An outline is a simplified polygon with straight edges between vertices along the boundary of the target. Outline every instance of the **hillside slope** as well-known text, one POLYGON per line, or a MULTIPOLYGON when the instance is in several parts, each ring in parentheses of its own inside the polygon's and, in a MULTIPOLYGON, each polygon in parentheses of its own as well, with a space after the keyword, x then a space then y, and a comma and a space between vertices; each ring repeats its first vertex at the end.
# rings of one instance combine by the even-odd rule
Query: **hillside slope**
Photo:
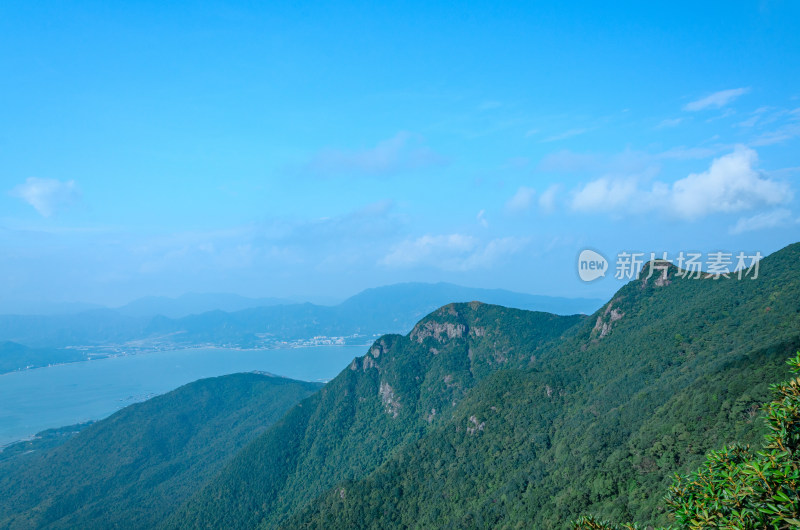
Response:
POLYGON ((294 408, 284 419, 237 455, 223 471, 166 523, 168 527, 230 526, 293 527, 378 527, 398 525, 417 527, 562 527, 583 512, 618 519, 661 520, 660 495, 673 472, 695 466, 707 450, 734 440, 748 442, 760 436, 757 406, 768 399, 768 383, 786 377, 785 358, 800 346, 800 245, 793 245, 763 260, 759 279, 682 279, 673 266, 664 277, 644 278, 629 283, 591 318, 565 318, 476 304, 447 305, 420 322, 408 336, 385 336, 318 394, 294 408))
POLYGON ((246 373, 200 380, 144 402, 132 405, 86 428, 63 444, 48 451, 17 455, 0 463, 0 528, 50 527, 55 528, 150 528, 173 510, 218 470, 227 459, 277 420, 294 404, 318 390, 321 385, 254 373, 246 373))
POLYGON ((418 324, 408 336, 388 335, 376 342, 365 356, 357 359, 321 391, 298 405, 270 430, 240 453, 219 478, 169 522, 175 526, 253 527, 259 524, 277 524, 340 481, 364 477, 389 457, 436 426, 440 417, 447 417, 478 383, 498 367, 509 365, 524 366, 544 345, 552 342, 585 317, 565 317, 472 303, 446 306, 418 324))

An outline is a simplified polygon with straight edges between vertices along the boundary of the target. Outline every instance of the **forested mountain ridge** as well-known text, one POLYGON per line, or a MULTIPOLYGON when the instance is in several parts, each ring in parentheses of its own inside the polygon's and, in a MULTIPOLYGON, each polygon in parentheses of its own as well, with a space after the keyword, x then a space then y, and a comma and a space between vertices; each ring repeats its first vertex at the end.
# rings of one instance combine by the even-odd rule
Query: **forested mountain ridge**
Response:
POLYGON ((762 434, 756 407, 768 399, 768 383, 786 377, 784 361, 800 344, 800 245, 792 245, 762 260, 759 278, 684 279, 677 269, 631 281, 592 317, 557 317, 478 304, 447 305, 420 322, 408 336, 385 336, 319 393, 294 408, 283 420, 243 450, 211 483, 168 521, 167 527, 225 526, 298 527, 374 527, 398 525, 414 527, 561 527, 584 512, 621 520, 662 521, 660 498, 673 473, 695 466, 707 451, 731 441, 752 442, 762 434))
POLYGON ((764 434, 758 406, 769 399, 769 383, 787 378, 785 359, 800 348, 800 245, 793 245, 762 260, 758 279, 685 279, 676 268, 628 283, 592 316, 559 316, 473 302, 445 305, 418 322, 407 335, 384 335, 326 386, 273 387, 274 378, 251 374, 204 380, 122 411, 85 429, 59 447, 0 462, 0 527, 285 528, 441 527, 446 528, 561 528, 584 513, 605 519, 668 523, 660 500, 674 473, 696 468, 706 452, 732 442, 756 442, 764 434), (253 393, 248 388, 264 385, 271 390, 253 393))
POLYGON ((368 473, 404 444, 417 438, 450 412, 477 383, 495 368, 509 362, 523 366, 544 344, 548 344, 584 317, 565 317, 473 303, 446 306, 418 324, 408 336, 390 335, 377 341, 365 356, 358 358, 321 391, 298 405, 280 422, 238 455, 226 472, 210 486, 203 507, 194 505, 172 518, 168 524, 179 526, 255 526, 266 516, 271 523, 276 523, 339 481, 368 473), (230 515, 212 508, 212 512, 205 512, 205 503, 230 509, 230 515))
POLYGON ((152 528, 214 474, 226 460, 282 416, 288 408, 319 389, 321 385, 255 373, 244 373, 200 380, 144 402, 129 406, 87 427, 60 446, 48 450, 16 455, 0 463, 0 528, 152 528))

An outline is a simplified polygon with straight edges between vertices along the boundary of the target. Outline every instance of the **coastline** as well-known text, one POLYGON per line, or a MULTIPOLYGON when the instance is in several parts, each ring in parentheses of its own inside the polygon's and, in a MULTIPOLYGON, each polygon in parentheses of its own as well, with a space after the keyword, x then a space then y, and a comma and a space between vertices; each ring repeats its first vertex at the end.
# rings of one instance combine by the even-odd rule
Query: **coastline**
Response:
POLYGON ((33 441, 40 432, 104 418, 125 407, 200 379, 244 372, 266 372, 279 377, 325 383, 334 377, 355 357, 365 354, 369 344, 319 345, 295 345, 277 348, 228 348, 220 346, 199 346, 167 350, 137 351, 78 361, 60 363, 2 373, 0 377, 8 375, 0 386, 0 400, 7 404, 9 414, 0 427, 0 450, 18 442, 33 441), (101 363, 112 358, 127 362, 101 363), (129 362, 142 357, 142 362, 129 362), (47 389, 42 395, 38 389, 47 389))
POLYGON ((285 350, 304 348, 327 347, 369 347, 373 343, 365 343, 363 344, 289 344, 276 347, 245 347, 210 345, 197 345, 167 349, 161 349, 145 350, 129 352, 104 354, 90 358, 78 360, 61 362, 38 366, 30 366, 0 373, 0 377, 17 373, 59 366, 92 362, 106 359, 182 351, 191 350, 222 350, 247 352, 285 350))

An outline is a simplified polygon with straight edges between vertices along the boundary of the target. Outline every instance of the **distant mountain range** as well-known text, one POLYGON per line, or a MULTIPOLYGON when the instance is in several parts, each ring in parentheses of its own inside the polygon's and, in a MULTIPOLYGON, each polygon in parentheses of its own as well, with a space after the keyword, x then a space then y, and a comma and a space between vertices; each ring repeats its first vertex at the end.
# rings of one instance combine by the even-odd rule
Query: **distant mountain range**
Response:
POLYGON ((476 300, 515 307, 564 314, 592 312, 601 304, 600 300, 563 298, 523 294, 502 290, 475 289, 444 283, 435 284, 409 283, 366 290, 335 306, 290 303, 277 299, 251 299, 234 295, 188 295, 174 299, 157 297, 142 299, 116 309, 103 308, 63 315, 0 315, 0 341, 9 341, 36 348, 59 348, 79 346, 98 347, 113 345, 125 349, 158 349, 203 345, 242 347, 268 347, 317 336, 342 337, 359 335, 362 342, 382 333, 407 332, 419 318, 445 303, 476 300))
POLYGON ((239 434, 226 435, 221 418, 246 418, 257 412, 258 393, 239 393, 204 419, 205 390, 192 393, 190 406, 175 393, 131 407, 84 430, 56 448, 11 457, 0 469, 0 527, 321 528, 567 528, 579 514, 668 525, 662 496, 674 473, 695 468, 708 451, 736 441, 751 444, 765 433, 759 406, 769 400, 769 385, 789 375, 785 360, 800 348, 800 244, 794 244, 762 260, 758 279, 686 279, 675 266, 652 278, 643 276, 626 285, 592 315, 562 316, 474 302, 448 304, 423 317, 408 333, 383 335, 328 384, 289 408, 285 415, 239 449, 223 452, 213 472, 188 473, 205 446, 194 433, 216 433, 209 443, 223 446, 239 434), (188 485, 172 502, 173 477, 188 485))
POLYGON ((156 296, 141 298, 114 309, 122 315, 137 317, 149 317, 162 316, 175 319, 197 314, 213 311, 233 312, 251 308, 293 304, 291 300, 278 298, 250 298, 234 294, 214 293, 189 293, 175 298, 156 296))

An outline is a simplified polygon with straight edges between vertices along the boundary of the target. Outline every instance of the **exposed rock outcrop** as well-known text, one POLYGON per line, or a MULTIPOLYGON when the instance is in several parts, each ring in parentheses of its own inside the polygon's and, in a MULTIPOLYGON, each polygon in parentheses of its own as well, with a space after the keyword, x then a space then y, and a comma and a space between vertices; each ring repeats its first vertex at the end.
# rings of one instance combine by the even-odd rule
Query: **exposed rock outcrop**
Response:
POLYGON ((390 385, 384 381, 380 383, 379 393, 386 412, 394 418, 398 417, 398 411, 401 406, 395 395, 394 391, 390 385))
POLYGON ((411 333, 411 338, 421 344, 427 337, 432 337, 439 342, 443 342, 449 339, 462 338, 467 330, 467 328, 464 324, 447 322, 440 322, 429 320, 418 324, 411 333))

